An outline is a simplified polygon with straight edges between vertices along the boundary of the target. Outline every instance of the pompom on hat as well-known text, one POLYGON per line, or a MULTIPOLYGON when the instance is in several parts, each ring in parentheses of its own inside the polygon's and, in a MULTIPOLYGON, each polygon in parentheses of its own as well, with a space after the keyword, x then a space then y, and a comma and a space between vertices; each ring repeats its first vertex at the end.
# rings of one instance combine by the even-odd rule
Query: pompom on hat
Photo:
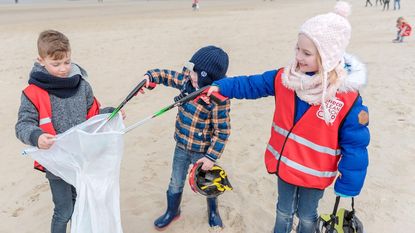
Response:
POLYGON ((300 33, 305 35, 313 41, 321 57, 322 65, 325 72, 328 72, 334 69, 341 61, 350 40, 351 34, 351 26, 346 17, 350 15, 351 9, 350 5, 346 2, 340 0, 336 5, 334 11, 326 14, 318 15, 307 20, 300 28, 300 33))

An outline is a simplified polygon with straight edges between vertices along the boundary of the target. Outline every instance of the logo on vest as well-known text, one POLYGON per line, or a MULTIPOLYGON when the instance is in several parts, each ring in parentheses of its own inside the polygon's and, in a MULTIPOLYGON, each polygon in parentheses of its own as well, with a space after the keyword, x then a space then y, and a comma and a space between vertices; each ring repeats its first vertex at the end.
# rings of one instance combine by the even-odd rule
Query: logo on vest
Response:
MULTIPOLYGON (((336 120, 338 114, 341 110, 344 105, 344 102, 336 98, 337 99, 331 99, 326 101, 325 104, 330 116, 330 118, 329 122, 332 123, 336 120)), ((320 107, 316 114, 318 118, 324 120, 324 114, 322 106, 320 104, 320 107)))

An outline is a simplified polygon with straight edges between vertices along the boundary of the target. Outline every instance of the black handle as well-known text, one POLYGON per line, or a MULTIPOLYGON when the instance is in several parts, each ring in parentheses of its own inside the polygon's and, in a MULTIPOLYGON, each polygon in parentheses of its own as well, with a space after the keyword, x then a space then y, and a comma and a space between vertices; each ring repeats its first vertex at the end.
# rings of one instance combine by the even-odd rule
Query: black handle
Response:
POLYGON ((147 81, 146 80, 145 78, 144 80, 143 80, 131 91, 127 97, 126 96, 125 102, 127 102, 137 94, 139 90, 143 88, 145 85, 147 81))

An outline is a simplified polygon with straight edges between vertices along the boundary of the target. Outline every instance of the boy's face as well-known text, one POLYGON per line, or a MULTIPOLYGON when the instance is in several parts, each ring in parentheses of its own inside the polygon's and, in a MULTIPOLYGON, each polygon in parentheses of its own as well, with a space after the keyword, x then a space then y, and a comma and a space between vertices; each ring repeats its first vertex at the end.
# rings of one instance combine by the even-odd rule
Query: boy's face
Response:
POLYGON ((298 38, 298 40, 296 48, 296 62, 297 60, 299 70, 303 73, 310 72, 317 72, 319 68, 318 69, 318 64, 317 60, 319 55, 318 56, 318 51, 316 47, 312 41, 306 36, 302 34, 300 34, 298 38))
POLYGON ((44 66, 48 73, 54 76, 61 78, 67 78, 71 71, 71 53, 67 52, 65 56, 61 59, 53 59, 52 57, 48 56, 44 58, 38 57, 38 62, 43 66, 44 66))
POLYGON ((198 74, 196 72, 192 71, 190 71, 191 82, 193 87, 197 89, 199 88, 198 85, 198 74))

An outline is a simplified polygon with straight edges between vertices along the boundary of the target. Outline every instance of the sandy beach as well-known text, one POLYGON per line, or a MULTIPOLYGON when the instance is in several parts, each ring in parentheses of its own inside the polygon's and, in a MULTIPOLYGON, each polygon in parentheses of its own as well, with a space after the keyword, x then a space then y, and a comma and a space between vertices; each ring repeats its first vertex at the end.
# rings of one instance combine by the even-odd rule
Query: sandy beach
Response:
MULTIPOLYGON (((22 90, 27 84, 28 74, 37 56, 36 42, 39 32, 46 29, 55 29, 67 34, 71 43, 73 61, 87 69, 94 93, 104 106, 117 106, 141 78, 147 69, 162 68, 179 70, 198 48, 212 44, 222 47, 230 56, 229 76, 260 73, 285 66, 293 59, 298 30, 305 20, 317 14, 331 11, 336 1, 311 0, 271 1, 253 0, 201 1, 200 11, 191 11, 191 1, 178 0, 166 1, 112 1, 99 4, 94 1, 74 1, 38 4, 0 4, 0 96, 3 101, 0 111, 2 120, 0 126, 1 169, 0 190, 0 233, 20 233, 49 232, 53 205, 47 180, 43 174, 32 169, 33 160, 19 154, 26 146, 16 138, 14 129, 22 90)), ((349 18, 352 26, 352 37, 348 51, 358 57, 368 66, 368 85, 361 93, 370 111, 371 142, 369 147, 370 165, 362 193, 356 199, 356 210, 368 233, 387 232, 411 233, 415 228, 413 213, 415 206, 415 106, 415 37, 411 36, 402 44, 390 43, 396 34, 395 21, 400 16, 404 16, 411 24, 415 25, 415 1, 404 0, 400 11, 391 10, 383 12, 380 6, 364 7, 364 0, 352 0, 352 14, 349 18)), ((271 233, 274 225, 277 191, 276 176, 267 174, 263 160, 263 153, 269 137, 275 98, 269 97, 253 101, 233 99, 231 113, 232 133, 223 155, 218 163, 226 169, 234 189, 219 198, 219 210, 225 225, 223 231, 208 228, 205 198, 192 192, 187 183, 184 192, 181 218, 164 231, 170 233, 216 232, 231 233, 271 233)), ((165 194, 170 176, 172 157, 175 143, 173 138, 176 110, 172 110, 125 135, 125 149, 121 169, 121 214, 124 233, 155 232, 153 221, 164 212, 166 205, 165 194)), ((136 97, 126 105, 127 118, 124 124, 131 125, 172 102, 177 90, 160 86, 136 97)), ((327 189, 319 207, 319 213, 331 212, 335 197, 332 186, 327 189)), ((340 206, 349 207, 349 201, 343 201, 340 206)))

